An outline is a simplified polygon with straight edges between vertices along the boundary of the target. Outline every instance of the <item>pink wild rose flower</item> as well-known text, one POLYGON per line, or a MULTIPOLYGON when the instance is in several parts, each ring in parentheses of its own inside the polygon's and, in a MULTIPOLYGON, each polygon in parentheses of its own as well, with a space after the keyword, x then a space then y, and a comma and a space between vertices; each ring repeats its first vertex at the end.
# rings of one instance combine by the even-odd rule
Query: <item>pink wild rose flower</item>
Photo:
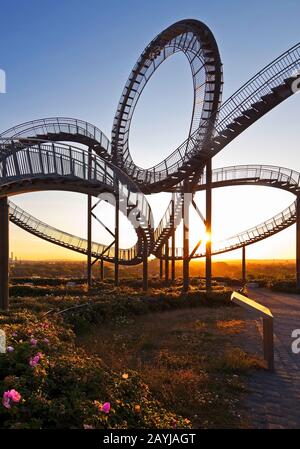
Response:
POLYGON ((36 346, 37 344, 37 340, 36 339, 32 337, 30 340, 30 344, 33 346, 36 346))
POLYGON ((2 402, 3 406, 8 409, 11 408, 14 403, 16 403, 20 402, 21 398, 21 397, 20 393, 13 389, 5 392, 4 391, 2 402))
POLYGON ((106 402, 102 405, 101 410, 101 411, 107 414, 111 411, 110 410, 111 406, 109 402, 106 402))
POLYGON ((29 364, 31 367, 36 367, 39 362, 41 358, 42 354, 40 352, 38 353, 33 357, 31 359, 30 357, 29 364))

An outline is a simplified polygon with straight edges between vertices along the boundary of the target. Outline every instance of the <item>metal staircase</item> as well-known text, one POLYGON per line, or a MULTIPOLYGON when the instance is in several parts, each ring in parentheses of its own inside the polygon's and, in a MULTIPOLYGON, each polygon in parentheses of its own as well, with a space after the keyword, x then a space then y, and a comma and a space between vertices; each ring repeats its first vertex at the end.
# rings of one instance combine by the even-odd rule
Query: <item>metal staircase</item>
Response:
MULTIPOLYGON (((215 123, 212 136, 201 128, 202 125, 195 129, 183 143, 164 160, 158 164, 148 169, 143 169, 135 165, 129 155, 125 161, 115 156, 115 163, 130 176, 144 193, 151 193, 169 189, 177 184, 183 179, 196 171, 200 172, 209 158, 215 155, 239 135, 268 112, 295 93, 292 88, 294 82, 299 78, 300 68, 300 43, 284 53, 258 73, 233 94, 210 118, 211 123, 215 123)), ((69 118, 47 118, 26 123, 10 129, 0 135, 1 139, 24 138, 38 138, 42 140, 78 142, 90 146, 100 155, 109 162, 113 156, 113 151, 109 140, 99 129, 88 123, 80 120, 69 118)), ((161 56, 162 60, 155 65, 155 70, 166 57, 175 52, 177 47, 173 45, 171 53, 161 56)), ((149 79, 146 76, 142 89, 136 92, 135 103, 149 79)), ((126 146, 129 137, 130 121, 128 117, 128 128, 126 146)), ((131 117, 135 108, 132 105, 131 117)), ((212 93, 207 89, 207 96, 212 93)), ((152 67, 151 76, 155 72, 152 67)))
POLYGON ((294 81, 299 78, 300 68, 300 44, 297 44, 268 65, 245 84, 226 101, 222 105, 211 119, 216 121, 212 138, 205 132, 201 132, 201 127, 195 130, 181 145, 162 162, 146 170, 138 167, 131 161, 128 165, 126 162, 122 166, 132 178, 140 185, 142 190, 146 192, 153 192, 167 189, 176 184, 189 174, 204 167, 206 161, 216 154, 256 121, 283 101, 295 93, 292 88, 294 81))
MULTIPOLYGON (((213 170, 213 188, 238 185, 258 185, 274 187, 289 191, 296 195, 300 190, 300 173, 295 171, 280 167, 260 165, 244 165, 240 166, 228 167, 213 170)), ((212 254, 219 254, 246 246, 269 237, 294 224, 296 220, 296 201, 285 210, 259 225, 239 233, 220 242, 213 242, 212 254)), ((23 229, 38 237, 50 242, 82 254, 87 254, 87 240, 65 232, 48 225, 29 214, 10 201, 10 220, 23 229)), ((166 210, 159 224, 153 234, 154 242, 152 246, 152 253, 159 257, 166 257, 162 253, 162 247, 172 231, 172 223, 179 224, 180 220, 180 211, 182 207, 183 199, 181 193, 175 193, 166 210), (171 202, 174 201, 174 209, 171 202)), ((113 262, 115 256, 113 247, 92 242, 92 256, 97 258, 101 255, 105 261, 113 262)), ((119 258, 121 264, 133 264, 140 260, 137 245, 128 249, 120 249, 119 258)), ((175 253, 177 261, 183 259, 183 248, 176 248, 175 253)), ((198 190, 205 189, 205 176, 201 176, 198 186, 198 190)), ((191 258, 205 257, 205 252, 196 251, 191 258)))
POLYGON ((30 121, 9 129, 0 135, 2 146, 2 151, 11 146, 11 140, 15 140, 18 142, 23 142, 24 146, 28 146, 30 143, 35 144, 49 141, 54 142, 71 142, 80 143, 92 148, 95 152, 106 160, 111 161, 111 145, 109 140, 101 130, 95 126, 87 122, 73 118, 59 117, 52 117, 30 121))
MULTIPOLYGON (((126 214, 130 220, 140 222, 136 229, 139 242, 132 248, 119 251, 118 257, 121 263, 128 264, 140 263, 145 255, 153 254, 160 257, 162 248, 171 235, 173 224, 177 225, 183 202, 183 180, 193 179, 193 192, 206 189, 206 181, 204 168, 208 161, 256 121, 295 93, 294 82, 299 79, 300 67, 300 42, 284 53, 253 77, 220 106, 222 90, 222 65, 217 45, 213 35, 207 26, 196 20, 185 20, 173 24, 153 39, 141 55, 131 73, 123 91, 114 120, 112 132, 112 144, 99 128, 85 121, 63 117, 47 118, 28 122, 12 128, 0 134, 0 187, 2 195, 50 189, 69 190, 96 195, 107 191, 115 193, 120 184, 124 187, 124 202, 127 192, 133 199, 138 194, 141 201, 134 216, 130 212, 137 201, 133 201, 126 214), (191 124, 187 139, 163 161, 149 169, 142 169, 133 162, 129 148, 130 125, 138 101, 149 80, 161 64, 168 58, 179 51, 185 55, 191 68, 194 88, 194 100, 191 124), (157 228, 154 230, 151 210, 145 197, 141 193, 151 193, 171 190, 175 194, 157 228), (88 147, 89 151, 72 146, 54 142, 75 142, 88 147)), ((296 171, 277 167, 257 166, 228 167, 212 171, 213 188, 229 185, 263 185, 280 188, 298 195, 300 176, 296 171)), ((11 220, 28 231, 51 242, 85 254, 87 250, 85 240, 60 231, 39 221, 17 207, 12 206, 11 220)), ((252 243, 280 231, 295 222, 295 204, 277 216, 259 226, 233 237, 219 248, 213 247, 214 255, 252 243)), ((92 253, 110 261, 116 259, 113 248, 94 243, 92 247, 92 253)), ((177 258, 183 257, 177 248, 177 258)), ((195 253, 193 257, 200 257, 204 254, 195 253)))
MULTIPOLYGON (((140 263, 145 253, 150 254, 153 240, 153 222, 151 210, 146 198, 142 193, 137 191, 136 186, 129 178, 116 167, 96 155, 91 155, 86 150, 61 144, 48 144, 44 143, 24 148, 13 146, 13 150, 4 152, 0 160, 0 185, 1 193, 7 195, 38 190, 67 190, 85 193, 90 193, 97 197, 103 192, 119 193, 120 201, 126 202, 125 214, 132 223, 137 233, 138 241, 134 247, 120 250, 118 257, 125 264, 133 264, 140 263)), ((28 231, 44 239, 83 253, 87 252, 87 244, 85 240, 58 230, 36 219, 19 208, 14 207, 11 216, 14 222, 28 231)), ((102 255, 104 260, 110 260, 115 257, 114 248, 106 245, 93 244, 92 250, 93 254, 102 255)))

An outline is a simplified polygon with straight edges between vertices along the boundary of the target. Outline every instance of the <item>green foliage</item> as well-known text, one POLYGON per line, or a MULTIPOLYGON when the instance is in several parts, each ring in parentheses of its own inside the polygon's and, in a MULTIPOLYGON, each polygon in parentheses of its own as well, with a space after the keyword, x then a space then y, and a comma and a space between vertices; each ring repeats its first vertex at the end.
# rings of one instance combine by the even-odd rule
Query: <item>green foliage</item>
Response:
POLYGON ((56 285, 55 288, 50 285, 43 286, 29 285, 14 285, 10 286, 9 290, 10 296, 17 297, 24 297, 28 296, 33 297, 46 296, 46 295, 50 296, 67 295, 71 293, 74 295, 79 294, 77 295, 82 295, 84 292, 84 286, 79 286, 75 288, 68 288, 64 285, 56 285))
POLYGON ((104 294, 101 298, 96 298, 84 308, 78 310, 71 311, 67 314, 65 319, 74 326, 75 332, 79 333, 88 329, 91 324, 101 324, 111 320, 120 322, 126 317, 141 315, 149 313, 180 309, 184 308, 210 306, 215 307, 219 306, 230 305, 230 291, 213 291, 209 293, 198 291, 192 291, 187 294, 182 294, 181 291, 166 291, 161 290, 150 296, 134 296, 131 291, 131 296, 126 296, 126 293, 111 295, 106 298, 104 294))
POLYGON ((120 325, 124 319, 149 313, 181 309, 207 306, 211 307, 230 306, 230 302, 231 290, 223 288, 217 287, 210 292, 204 290, 200 290, 196 287, 192 287, 188 293, 183 293, 181 286, 173 286, 162 288, 157 288, 150 290, 148 294, 142 293, 131 286, 123 286, 118 289, 113 287, 109 284, 104 283, 95 286, 91 294, 87 296, 86 292, 76 295, 70 292, 66 294, 35 296, 26 297, 21 295, 16 297, 11 300, 11 308, 18 310, 21 308, 26 308, 33 311, 39 312, 51 310, 55 312, 67 310, 64 316, 65 321, 72 325, 76 333, 86 332, 90 328, 91 324, 99 325, 110 321, 118 321, 120 325), (75 308, 82 305, 84 307, 75 308))
POLYGON ((132 322, 137 316, 149 313, 193 307, 230 305, 230 291, 223 289, 216 289, 209 293, 192 287, 188 294, 183 294, 179 285, 153 289, 148 295, 142 294, 130 285, 115 290, 109 282, 95 287, 92 296, 86 296, 83 285, 80 295, 61 294, 57 296, 45 294, 49 286, 34 287, 18 285, 11 288, 22 289, 24 294, 27 287, 37 295, 43 292, 42 296, 22 296, 19 289, 17 296, 11 300, 11 311, 0 314, 0 327, 5 330, 8 337, 8 343, 15 351, 0 355, 0 395, 9 390, 15 389, 22 395, 21 401, 8 410, 0 404, 0 428, 81 428, 86 425, 98 428, 159 428, 190 427, 190 422, 172 412, 173 406, 168 409, 162 407, 157 397, 153 397, 148 387, 135 371, 128 371, 129 375, 127 379, 123 378, 121 373, 107 367, 100 358, 89 355, 82 349, 75 347, 76 334, 88 332, 93 327, 112 322, 114 326, 121 328, 132 322), (98 408, 105 402, 111 402, 110 414, 106 414, 98 408), (29 362, 37 353, 41 353, 41 358, 35 367, 31 367, 29 362), (36 347, 29 342, 32 337, 38 341, 36 347), (45 315, 49 310, 54 313, 45 315))
POLYGON ((220 357, 216 358, 215 363, 215 368, 220 371, 227 373, 242 374, 249 374, 250 370, 254 368, 262 368, 262 363, 257 357, 251 356, 241 349, 239 348, 234 348, 227 351, 220 357))
POLYGON ((90 356, 82 349, 75 347, 75 335, 60 315, 46 319, 34 312, 20 310, 0 315, 0 327, 5 330, 8 337, 8 343, 15 351, 0 355, 0 393, 13 389, 17 390, 21 395, 21 400, 9 409, 0 404, 0 428, 82 428, 86 425, 98 428, 152 428, 189 427, 190 422, 161 407, 160 403, 152 397, 147 386, 134 371, 130 371, 126 379, 121 373, 110 370, 98 357, 90 356), (35 367, 31 367, 28 361, 38 353, 42 356, 35 367), (105 402, 110 402, 112 408, 108 414, 101 411, 101 405, 105 402), (37 340, 37 344, 32 344, 32 337, 37 340))
POLYGON ((296 294, 300 294, 300 289, 298 288, 297 288, 295 280, 276 280, 278 281, 273 281, 270 285, 271 290, 281 292, 296 294))

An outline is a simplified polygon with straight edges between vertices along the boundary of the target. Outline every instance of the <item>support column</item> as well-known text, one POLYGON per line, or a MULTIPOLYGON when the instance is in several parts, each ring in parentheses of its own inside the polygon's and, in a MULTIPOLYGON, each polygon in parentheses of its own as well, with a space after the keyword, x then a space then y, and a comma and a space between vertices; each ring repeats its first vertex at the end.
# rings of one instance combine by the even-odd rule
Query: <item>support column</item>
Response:
POLYGON ((297 288, 300 288, 300 195, 297 196, 296 217, 296 284, 297 288))
POLYGON ((212 284, 212 271, 211 250, 211 233, 212 211, 212 190, 211 186, 212 180, 212 163, 211 158, 206 166, 206 234, 207 238, 206 245, 206 289, 210 291, 212 284))
POLYGON ((143 291, 147 291, 148 289, 148 258, 146 253, 143 258, 143 291))
POLYGON ((247 280, 246 273, 246 248, 244 245, 242 248, 242 280, 244 284, 245 284, 247 280))
POLYGON ((165 282, 168 282, 169 280, 169 242, 167 239, 165 246, 165 282))
POLYGON ((8 310, 9 306, 9 208, 8 204, 7 197, 3 197, 5 198, 0 198, 0 309, 8 310))
POLYGON ((171 279, 173 283, 175 280, 175 242, 176 244, 175 237, 175 213, 175 207, 174 198, 173 196, 172 205, 172 225, 171 244, 171 279))
POLYGON ((159 260, 160 277, 161 281, 163 278, 163 262, 162 253, 161 256, 159 260))
POLYGON ((100 260, 100 280, 103 281, 104 279, 104 262, 102 257, 100 260))
MULTIPOLYGON (((87 200, 87 283, 88 289, 90 289, 92 282, 92 259, 91 254, 92 232, 92 196, 88 193, 87 200)), ((91 176, 91 170, 92 162, 91 158, 92 156, 92 152, 91 148, 89 148, 88 157, 88 177, 90 180, 91 176)))
POLYGON ((183 221, 183 292, 187 292, 189 288, 189 208, 190 202, 188 185, 189 184, 185 183, 184 196, 182 215, 183 221))
POLYGON ((119 195, 117 192, 116 196, 115 213, 115 258, 114 262, 115 274, 115 286, 119 286, 119 259, 118 261, 119 253, 119 195))
POLYGON ((90 288, 92 283, 92 259, 91 254, 92 232, 92 196, 88 194, 87 201, 87 282, 88 288, 90 288))

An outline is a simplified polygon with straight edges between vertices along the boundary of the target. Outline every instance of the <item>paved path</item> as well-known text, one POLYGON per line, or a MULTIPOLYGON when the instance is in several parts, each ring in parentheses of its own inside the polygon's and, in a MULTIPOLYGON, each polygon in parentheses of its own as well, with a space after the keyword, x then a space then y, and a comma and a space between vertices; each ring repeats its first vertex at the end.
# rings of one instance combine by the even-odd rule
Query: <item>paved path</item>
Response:
MULTIPOLYGON (((264 289, 254 289, 249 291, 249 297, 255 299, 262 304, 270 308, 274 316, 275 369, 275 373, 270 373, 266 371, 259 371, 249 379, 249 387, 251 391, 247 400, 247 406, 250 410, 252 423, 254 428, 300 428, 300 353, 295 355, 292 351, 291 346, 293 339, 291 336, 293 329, 300 329, 300 295, 293 295, 274 292, 264 289)), ((249 326, 252 326, 251 332, 251 336, 246 343, 246 347, 253 351, 261 351, 262 341, 253 336, 255 333, 253 327, 257 326, 260 333, 262 334, 262 326, 257 320, 249 319, 249 326)))

